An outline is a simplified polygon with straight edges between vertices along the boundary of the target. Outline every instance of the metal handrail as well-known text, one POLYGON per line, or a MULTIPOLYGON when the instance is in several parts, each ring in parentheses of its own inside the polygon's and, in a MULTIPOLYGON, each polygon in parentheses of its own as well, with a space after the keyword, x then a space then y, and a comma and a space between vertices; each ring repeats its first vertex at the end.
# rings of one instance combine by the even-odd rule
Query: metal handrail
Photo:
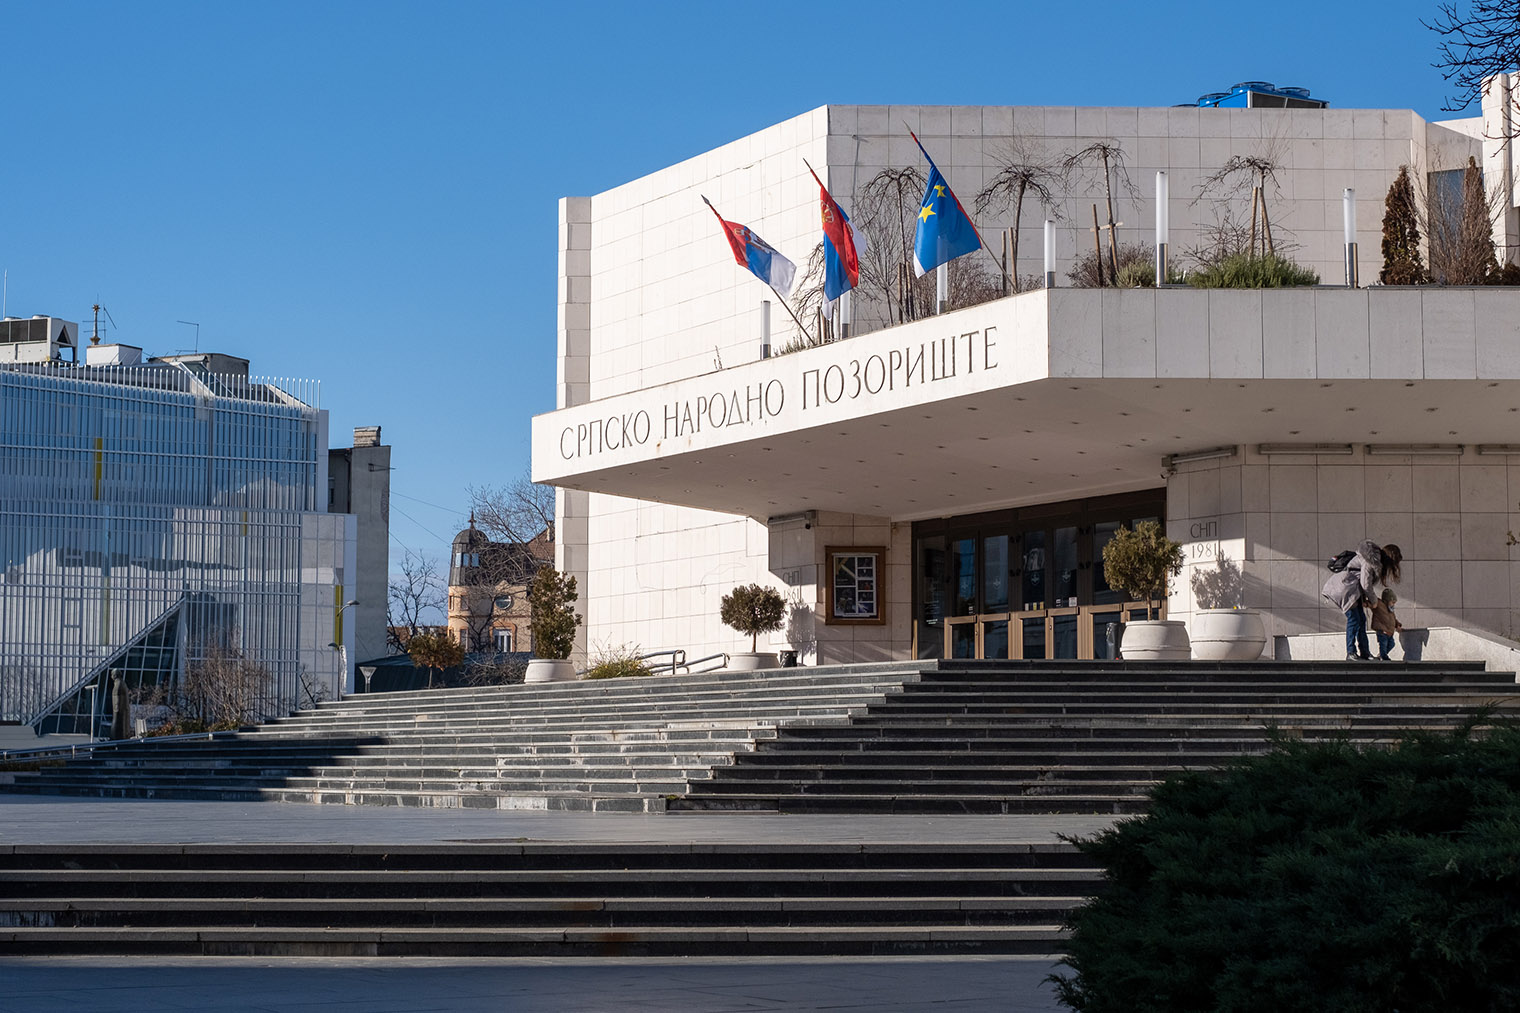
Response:
POLYGON ((699 671, 707 671, 728 667, 729 655, 723 652, 713 654, 692 660, 687 660, 685 649, 668 649, 639 655, 637 660, 646 661, 650 659, 667 657, 671 659, 668 665, 649 666, 655 671, 664 671, 668 666, 669 674, 691 674, 697 666, 721 659, 722 663, 699 671))
MULTIPOLYGON (((646 661, 650 659, 669 656, 671 660, 669 664, 670 674, 674 675, 683 670, 689 670, 686 661, 686 653, 684 649, 670 649, 646 653, 638 656, 637 660, 646 661)), ((649 666, 662 669, 667 666, 649 666)))
POLYGON ((121 740, 100 740, 91 742, 65 744, 19 749, 0 750, 0 762, 15 762, 59 756, 73 757, 117 748, 125 744, 142 742, 148 739, 155 742, 174 742, 205 741, 229 737, 237 733, 233 730, 188 733, 179 735, 146 737, 138 736, 121 740))
POLYGON ((728 653, 724 652, 720 652, 690 661, 687 667, 688 672, 693 671, 692 666, 700 665, 704 663, 721 659, 721 664, 712 666, 711 668, 700 671, 711 671, 726 668, 729 663, 730 657, 728 653))

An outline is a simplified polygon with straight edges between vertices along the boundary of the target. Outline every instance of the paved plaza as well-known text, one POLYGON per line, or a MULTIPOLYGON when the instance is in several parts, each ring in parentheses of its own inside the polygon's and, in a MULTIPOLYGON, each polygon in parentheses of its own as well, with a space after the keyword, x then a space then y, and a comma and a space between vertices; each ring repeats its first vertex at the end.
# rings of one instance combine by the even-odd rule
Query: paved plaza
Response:
MULTIPOLYGON (((115 1013, 130 1010, 318 1011, 587 1011, 916 1010, 1030 1013, 1059 1010, 1044 979, 1053 969, 1053 958, 683 958, 605 959, 161 958, 0 958, 0 1013, 115 1013)), ((1050 842, 1060 834, 1088 835, 1112 823, 1109 818, 1093 816, 817 816, 759 813, 605 814, 255 803, 0 797, 0 846, 80 843, 380 843, 569 841, 607 843, 825 843, 1050 842)))

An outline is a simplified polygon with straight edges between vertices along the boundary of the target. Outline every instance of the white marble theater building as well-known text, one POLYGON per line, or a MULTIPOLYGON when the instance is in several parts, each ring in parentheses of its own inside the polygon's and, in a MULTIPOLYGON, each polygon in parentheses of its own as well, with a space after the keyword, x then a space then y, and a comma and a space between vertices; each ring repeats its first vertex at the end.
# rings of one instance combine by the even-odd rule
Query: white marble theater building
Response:
MULTIPOLYGON (((792 619, 768 647, 799 649, 805 664, 935 657, 1106 657, 1105 626, 1140 609, 1104 582, 1100 548, 1119 525, 1161 517, 1189 560, 1165 607, 1170 618, 1187 620, 1203 606, 1259 608, 1274 635, 1341 630, 1343 619, 1319 599, 1325 558, 1365 537, 1404 548, 1400 616, 1407 627, 1455 626, 1502 638, 1520 636, 1520 462, 1520 289, 1377 285, 1385 194, 1404 164, 1421 187, 1442 188, 1473 158, 1498 204, 1494 237, 1500 262, 1520 260, 1515 161, 1511 77, 1499 77, 1478 118, 1429 123, 1410 110, 1189 106, 1154 108, 824 106, 598 195, 561 200, 557 409, 533 420, 533 479, 559 487, 558 565, 578 578, 586 621, 580 651, 628 645, 702 653, 748 650, 748 639, 720 624, 719 599, 739 583, 772 583, 793 601, 792 619), (1277 168, 1269 196, 1276 239, 1322 278, 1321 286, 1270 290, 1068 288, 1067 270, 1093 244, 1090 205, 1104 202, 1101 184, 1074 178, 1056 187, 1055 285, 888 327, 879 300, 857 289, 851 338, 762 359, 762 314, 777 347, 796 332, 768 289, 734 262, 702 195, 802 266, 821 237, 817 195, 805 158, 852 215, 858 190, 885 166, 924 166, 907 128, 916 131, 968 210, 1013 143, 1050 161, 1100 140, 1119 146, 1136 190, 1115 189, 1119 242, 1153 244, 1155 173, 1168 172, 1172 263, 1218 222, 1224 204, 1197 196, 1206 179, 1234 156, 1268 158, 1277 168), (1346 286, 1342 192, 1352 188, 1360 287, 1346 286)), ((1045 207, 1025 204, 1019 274, 1039 272, 1045 207)), ((977 216, 990 245, 1012 219, 977 216)), ((1236 221, 1249 220, 1249 190, 1234 205, 1236 221)))

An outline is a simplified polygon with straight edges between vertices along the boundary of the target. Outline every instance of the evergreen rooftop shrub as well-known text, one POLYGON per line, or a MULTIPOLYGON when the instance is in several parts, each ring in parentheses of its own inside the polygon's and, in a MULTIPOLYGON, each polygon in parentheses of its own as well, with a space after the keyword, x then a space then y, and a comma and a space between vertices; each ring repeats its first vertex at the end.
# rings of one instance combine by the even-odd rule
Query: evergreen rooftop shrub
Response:
POLYGON ((1188 284, 1201 288, 1258 288, 1304 286, 1318 285, 1320 279, 1316 272, 1275 254, 1256 256, 1246 253, 1238 253, 1205 265, 1187 275, 1188 284))

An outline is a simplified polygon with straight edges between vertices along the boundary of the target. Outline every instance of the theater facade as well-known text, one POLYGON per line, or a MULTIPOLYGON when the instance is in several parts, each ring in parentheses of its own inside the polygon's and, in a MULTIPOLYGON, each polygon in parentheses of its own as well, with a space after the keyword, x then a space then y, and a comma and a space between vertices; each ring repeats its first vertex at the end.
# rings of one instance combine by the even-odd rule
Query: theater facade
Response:
MULTIPOLYGON (((1402 545, 1406 562, 1399 611, 1406 627, 1450 625, 1510 638, 1520 629, 1520 345, 1520 289, 1376 285, 1384 198, 1401 166, 1432 189, 1473 158, 1498 203, 1494 236, 1501 262, 1520 251, 1513 151, 1500 138, 1513 105, 1509 78, 1497 79, 1481 118, 1433 123, 1407 110, 1232 108, 823 107, 604 193, 561 201, 558 407, 533 421, 533 479, 559 487, 558 565, 577 577, 586 621, 578 651, 686 649, 689 656, 748 649, 748 640, 719 622, 719 600, 736 585, 759 581, 784 591, 792 610, 768 648, 798 650, 805 664, 936 657, 1108 658, 1110 624, 1148 613, 1105 581, 1101 548, 1119 527, 1154 517, 1184 546, 1188 563, 1161 609, 1187 621, 1203 608, 1257 608, 1273 635, 1338 630, 1342 619, 1319 599, 1325 558, 1365 537, 1402 545), (900 323, 889 323, 883 297, 857 289, 851 337, 762 358, 762 341, 783 347, 797 332, 773 294, 735 263, 701 196, 802 265, 819 240, 818 192, 804 158, 853 216, 853 196, 883 168, 920 164, 911 126, 967 206, 1016 149, 1050 160, 1100 141, 1122 150, 1134 188, 1115 187, 1118 243, 1154 244, 1154 174, 1168 173, 1171 250, 1202 244, 1228 210, 1206 181, 1235 156, 1271 161, 1277 181, 1268 192, 1277 240, 1323 283, 1294 289, 1072 288, 1067 273, 1093 241, 1090 206, 1108 197, 1101 181, 1066 179, 1052 206, 1022 215, 1022 275, 1039 269, 1044 217, 1055 217, 1055 284, 900 323), (1347 285, 1343 204, 1349 188, 1360 284, 1347 285)), ((977 220, 985 236, 1014 224, 991 213, 977 220)))

